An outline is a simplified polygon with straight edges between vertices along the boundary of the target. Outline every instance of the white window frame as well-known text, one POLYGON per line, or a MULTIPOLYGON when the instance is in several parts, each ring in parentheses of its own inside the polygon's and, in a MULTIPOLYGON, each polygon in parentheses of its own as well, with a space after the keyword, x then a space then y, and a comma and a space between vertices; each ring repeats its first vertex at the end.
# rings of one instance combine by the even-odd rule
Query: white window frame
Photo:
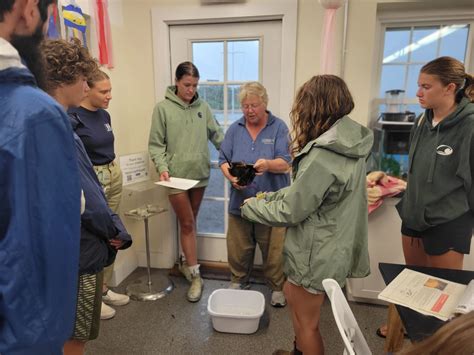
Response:
MULTIPOLYGON (((410 27, 461 24, 465 24, 469 25, 469 31, 467 41, 465 63, 466 72, 471 72, 474 67, 474 9, 453 9, 448 11, 444 10, 422 11, 383 11, 377 15, 376 38, 376 74, 375 78, 376 82, 373 86, 372 98, 373 97, 371 110, 372 124, 375 122, 379 114, 379 106, 386 102, 384 97, 380 97, 380 84, 382 71, 384 43, 385 39, 385 32, 388 27, 410 27)), ((404 98, 401 103, 407 105, 418 104, 417 98, 404 98)))

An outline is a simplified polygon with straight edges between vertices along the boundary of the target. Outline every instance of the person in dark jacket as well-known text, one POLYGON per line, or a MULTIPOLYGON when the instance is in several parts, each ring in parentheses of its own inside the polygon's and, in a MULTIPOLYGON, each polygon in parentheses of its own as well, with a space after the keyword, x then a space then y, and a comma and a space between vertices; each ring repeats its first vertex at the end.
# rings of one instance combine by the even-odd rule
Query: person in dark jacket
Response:
MULTIPOLYGON (((74 132, 80 175, 81 185, 85 199, 85 210, 81 216, 81 233, 79 275, 79 288, 77 296, 76 321, 74 332, 70 340, 64 345, 64 354, 74 354, 83 353, 85 342, 97 338, 100 324, 100 310, 102 302, 102 290, 103 268, 113 263, 117 250, 128 248, 131 244, 131 238, 117 215, 109 209, 106 198, 80 138, 74 132)), ((46 89, 66 110, 72 106, 78 106, 89 89, 86 80, 86 75, 98 69, 96 62, 91 58, 86 48, 82 47, 79 41, 68 42, 63 40, 47 40, 42 45, 42 50, 44 54, 46 63, 46 89)))
MULTIPOLYGON (((421 106, 426 110, 416 121, 412 130, 410 139, 408 180, 406 192, 397 207, 402 221, 401 233, 403 250, 406 264, 451 269, 463 269, 464 255, 469 254, 474 222, 474 191, 473 187, 474 169, 474 78, 466 72, 463 63, 451 57, 440 57, 424 65, 419 73, 417 96, 421 106)), ((383 325, 376 333, 384 337, 388 329, 383 325)))
POLYGON ((426 111, 417 121, 412 132, 409 154, 410 162, 407 189, 397 208, 402 220, 402 241, 404 253, 407 264, 443 268, 462 269, 464 255, 469 253, 472 234, 474 203, 474 190, 472 186, 474 167, 474 85, 472 76, 466 73, 462 63, 452 57, 441 57, 424 65, 421 70, 418 81, 419 88, 417 94, 420 104, 426 111))
POLYGON ((43 71, 39 48, 49 15, 56 1, 50 0, 0 0, 0 273, 0 353, 4 355, 16 354, 61 355, 64 342, 70 337, 74 324, 79 260, 80 212, 80 189, 78 168, 71 128, 65 111, 50 97, 38 88, 43 71))

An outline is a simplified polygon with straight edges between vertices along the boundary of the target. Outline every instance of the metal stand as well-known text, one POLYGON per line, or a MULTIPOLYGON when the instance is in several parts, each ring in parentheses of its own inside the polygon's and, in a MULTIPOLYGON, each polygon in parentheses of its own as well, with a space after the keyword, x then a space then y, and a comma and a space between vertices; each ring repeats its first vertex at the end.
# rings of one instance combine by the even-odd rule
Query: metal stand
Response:
POLYGON ((142 276, 127 286, 126 292, 133 300, 142 301, 153 301, 164 297, 173 290, 174 286, 171 280, 166 276, 162 274, 157 274, 151 275, 149 239, 149 235, 148 218, 166 210, 163 209, 149 208, 149 205, 144 208, 138 209, 127 212, 125 215, 135 219, 144 220, 146 245, 147 269, 147 276, 142 276))

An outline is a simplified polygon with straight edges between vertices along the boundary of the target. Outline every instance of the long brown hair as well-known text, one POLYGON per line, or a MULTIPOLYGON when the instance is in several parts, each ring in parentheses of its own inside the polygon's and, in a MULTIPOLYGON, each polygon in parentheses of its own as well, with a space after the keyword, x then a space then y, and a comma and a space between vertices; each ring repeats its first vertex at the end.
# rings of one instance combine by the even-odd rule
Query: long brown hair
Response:
POLYGON ((442 355, 447 354, 466 355, 470 355, 474 354, 474 342, 473 338, 474 330, 474 310, 469 313, 461 316, 451 321, 447 324, 443 326, 431 336, 421 342, 412 345, 398 353, 398 355, 416 355, 421 354, 442 355))
POLYGON ((319 75, 313 77, 300 87, 296 97, 290 114, 290 118, 293 126, 291 147, 293 155, 298 152, 309 142, 315 139, 325 132, 338 120, 352 111, 354 107, 353 98, 345 82, 340 78, 334 75, 319 75))
POLYGON ((420 72, 426 74, 435 75, 442 84, 446 86, 452 83, 456 84, 455 101, 458 102, 464 97, 469 98, 471 102, 474 102, 474 80, 473 76, 465 72, 465 68, 463 63, 456 59, 448 56, 443 56, 429 62, 422 67, 420 72))

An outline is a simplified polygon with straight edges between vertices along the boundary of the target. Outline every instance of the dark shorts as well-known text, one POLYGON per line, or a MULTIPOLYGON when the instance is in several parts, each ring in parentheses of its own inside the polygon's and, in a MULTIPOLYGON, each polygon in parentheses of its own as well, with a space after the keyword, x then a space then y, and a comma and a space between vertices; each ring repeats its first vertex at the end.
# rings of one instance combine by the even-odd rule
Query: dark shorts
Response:
POLYGON ((470 254, 470 248, 473 230, 474 218, 473 213, 469 212, 453 220, 427 229, 421 232, 408 228, 403 222, 401 228, 401 233, 406 236, 422 239, 425 252, 429 255, 440 255, 452 250, 464 254, 470 254))
POLYGON ((83 341, 93 340, 97 338, 99 334, 100 318, 102 299, 102 294, 103 272, 96 274, 84 274, 79 276, 78 292, 77 299, 75 324, 72 339, 83 341))

